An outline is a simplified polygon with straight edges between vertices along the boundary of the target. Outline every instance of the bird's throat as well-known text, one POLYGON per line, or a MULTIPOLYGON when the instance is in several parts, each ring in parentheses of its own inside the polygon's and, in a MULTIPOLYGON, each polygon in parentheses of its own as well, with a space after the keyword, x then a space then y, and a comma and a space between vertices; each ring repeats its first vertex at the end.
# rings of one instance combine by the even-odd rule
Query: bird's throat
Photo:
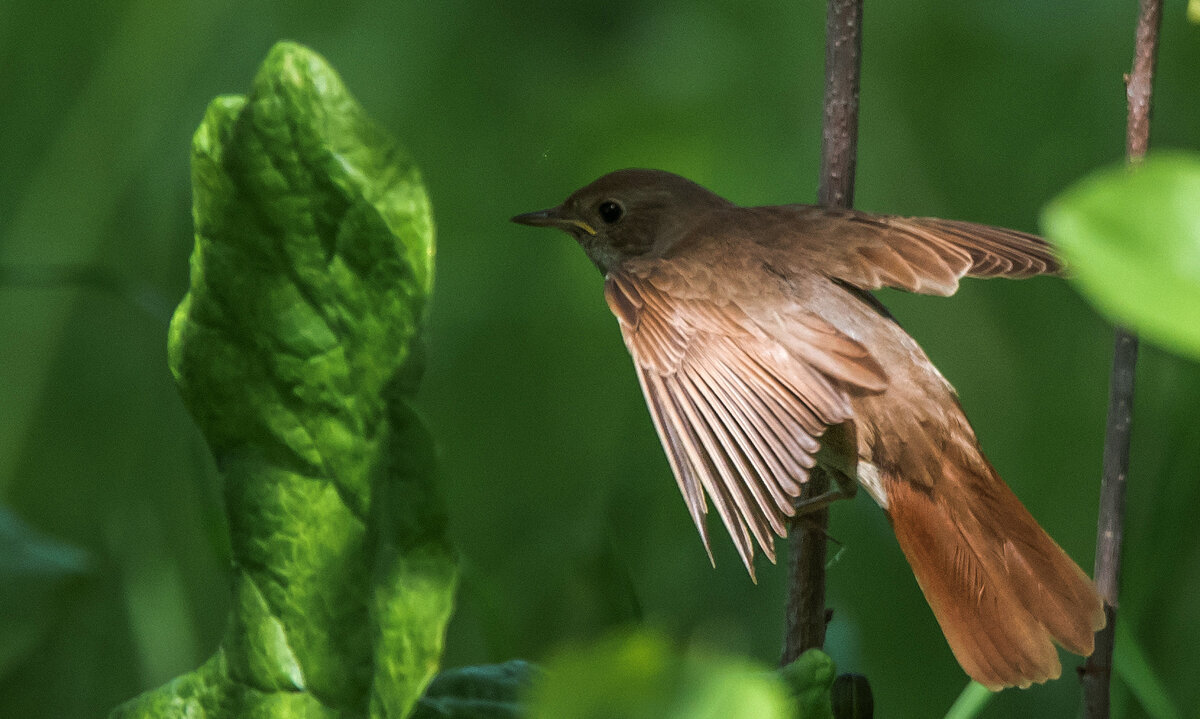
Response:
POLYGON ((577 241, 594 264, 600 271, 602 275, 606 275, 620 260, 620 253, 610 245, 594 236, 585 235, 577 237, 577 241))

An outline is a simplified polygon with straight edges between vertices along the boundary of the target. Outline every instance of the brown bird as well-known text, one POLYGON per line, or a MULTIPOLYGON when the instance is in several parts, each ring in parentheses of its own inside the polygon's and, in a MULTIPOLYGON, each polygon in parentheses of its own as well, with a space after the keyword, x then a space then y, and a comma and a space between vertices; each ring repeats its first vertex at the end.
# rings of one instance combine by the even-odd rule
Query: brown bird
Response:
POLYGON ((785 536, 785 518, 852 493, 859 482, 884 511, 959 664, 973 678, 993 690, 1057 678, 1062 671, 1053 642, 1085 657, 1093 651, 1093 635, 1106 621, 1094 583, 1040 527, 986 459, 951 386, 916 343, 868 291, 886 287, 946 296, 954 293, 962 276, 1021 278, 1058 272, 1061 266, 1042 239, 1021 232, 950 220, 899 217, 803 205, 740 207, 679 176, 656 170, 623 170, 602 177, 551 209, 516 216, 514 222, 562 229, 575 238, 605 277, 605 298, 616 317, 674 475, 711 558, 705 518, 711 500, 753 578, 754 543, 774 562, 774 535, 785 536), (834 475, 840 488, 799 508, 795 502, 811 469, 818 464, 834 475))

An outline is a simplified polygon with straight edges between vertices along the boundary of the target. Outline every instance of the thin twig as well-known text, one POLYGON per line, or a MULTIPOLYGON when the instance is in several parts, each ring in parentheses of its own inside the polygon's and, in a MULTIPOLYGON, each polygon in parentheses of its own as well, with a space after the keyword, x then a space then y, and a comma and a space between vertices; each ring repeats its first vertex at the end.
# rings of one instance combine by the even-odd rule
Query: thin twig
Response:
MULTIPOLYGON (((1115 333, 1107 425, 1106 429, 1094 575, 1098 590, 1105 602, 1106 626, 1095 636, 1096 648, 1080 671, 1086 719, 1107 719, 1110 715, 1110 686, 1120 578, 1126 483, 1128 473, 1135 369, 1138 347, 1137 337, 1126 329, 1117 326, 1115 333)), ((1152 85, 1162 13, 1161 0, 1140 0, 1132 71, 1126 79, 1128 107, 1126 147, 1129 163, 1137 163, 1145 156, 1148 147, 1152 85)))
POLYGON ((861 56, 862 0, 829 0, 827 12, 826 33, 825 83, 820 180, 818 191, 818 203, 826 206, 849 209, 853 204, 858 126, 859 84, 861 56))
POLYGON ((1128 110, 1126 145, 1127 155, 1130 162, 1140 161, 1146 154, 1149 144, 1149 131, 1152 89, 1162 11, 1162 0, 1140 0, 1133 66, 1126 82, 1128 110))
POLYGON ((1106 626, 1095 635, 1095 649, 1080 671, 1086 719, 1109 719, 1110 685, 1115 634, 1125 503, 1126 480, 1128 468, 1135 366, 1138 348, 1137 336, 1118 326, 1115 331, 1114 353, 1111 372, 1109 406, 1105 442, 1094 574, 1099 592, 1105 603, 1106 626))
MULTIPOLYGON (((826 627, 829 616, 825 606, 825 567, 827 543, 828 508, 821 508, 789 521, 788 541, 789 545, 788 592, 785 625, 784 645, 780 665, 788 665, 807 649, 823 647, 826 627)), ((799 502, 829 490, 830 483, 825 471, 816 466, 811 473, 799 502)))
MULTIPOLYGON (((817 200, 825 206, 849 208, 853 200, 857 137, 862 15, 862 0, 829 0, 827 7, 825 77, 821 173, 817 200)), ((823 647, 828 614, 825 608, 825 564, 828 511, 821 508, 789 523, 789 572, 787 614, 784 647, 780 663, 788 664, 807 649, 823 647)), ((829 479, 823 471, 813 471, 800 501, 823 494, 829 489, 829 479)))

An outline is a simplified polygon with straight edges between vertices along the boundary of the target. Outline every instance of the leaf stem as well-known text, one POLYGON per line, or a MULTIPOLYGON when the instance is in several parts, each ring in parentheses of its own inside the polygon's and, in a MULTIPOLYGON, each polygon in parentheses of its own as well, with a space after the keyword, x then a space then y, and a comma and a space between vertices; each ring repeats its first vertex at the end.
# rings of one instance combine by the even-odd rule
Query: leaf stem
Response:
POLYGON ((972 680, 965 687, 945 715, 944 719, 972 719, 978 716, 996 694, 977 682, 972 680))

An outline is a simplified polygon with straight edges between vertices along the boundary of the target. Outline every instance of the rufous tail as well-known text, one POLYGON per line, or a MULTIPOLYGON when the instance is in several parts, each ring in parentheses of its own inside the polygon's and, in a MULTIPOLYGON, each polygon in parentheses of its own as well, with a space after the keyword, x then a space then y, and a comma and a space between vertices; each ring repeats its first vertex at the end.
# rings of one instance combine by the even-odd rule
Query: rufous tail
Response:
POLYGON ((1104 607, 1092 581, 1042 529, 981 454, 968 470, 946 461, 940 480, 932 488, 905 481, 896 474, 884 473, 889 516, 897 538, 958 662, 970 677, 993 690, 1011 686, 1025 687, 1061 676, 1061 668, 1054 641, 1073 653, 1086 656, 1094 651, 1093 633, 1105 625, 1104 607))

